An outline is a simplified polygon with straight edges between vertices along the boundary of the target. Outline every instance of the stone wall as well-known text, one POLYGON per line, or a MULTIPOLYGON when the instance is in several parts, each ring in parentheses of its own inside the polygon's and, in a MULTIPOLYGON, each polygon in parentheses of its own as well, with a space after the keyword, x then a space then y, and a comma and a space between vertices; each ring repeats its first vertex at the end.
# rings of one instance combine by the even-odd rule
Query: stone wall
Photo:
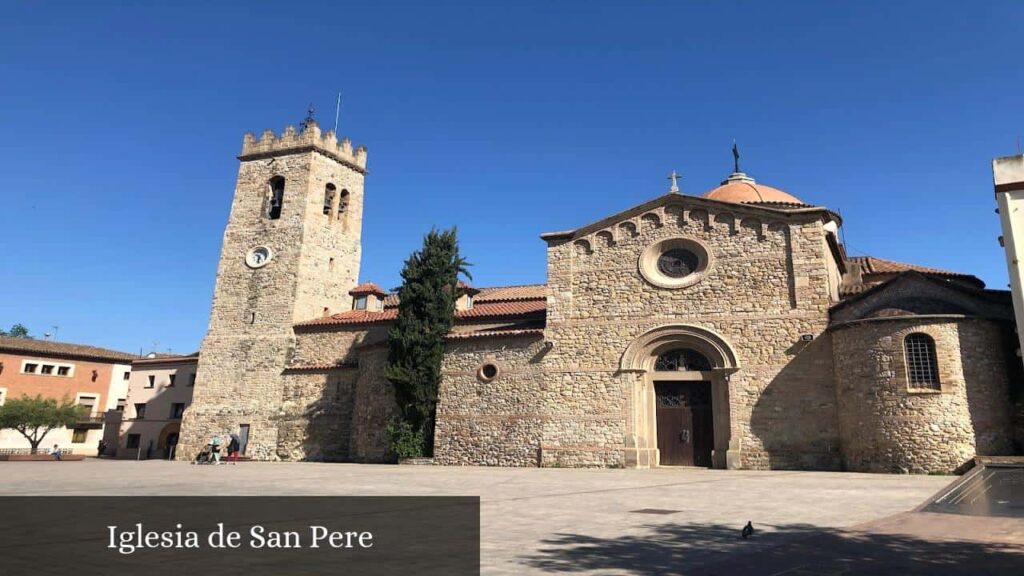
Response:
POLYGON ((295 352, 290 367, 324 366, 349 363, 354 364, 358 361, 358 347, 385 342, 389 325, 365 325, 361 326, 309 326, 296 328, 297 339, 295 352))
POLYGON ((388 349, 384 344, 360 349, 358 375, 355 392, 350 453, 353 460, 361 462, 386 462, 391 460, 387 448, 386 426, 398 414, 392 384, 384 378, 384 370, 387 361, 388 349))
MULTIPOLYGON (((219 263, 208 331, 201 347, 193 403, 183 419, 179 454, 195 454, 214 435, 238 431, 240 424, 250 424, 247 455, 256 459, 275 459, 303 454, 321 455, 338 450, 323 445, 300 447, 294 427, 279 422, 282 403, 321 394, 301 377, 296 387, 286 386, 284 369, 292 364, 296 343, 293 324, 350 307, 349 291, 358 277, 365 151, 350 152, 351 144, 338 148, 331 133, 325 140, 314 126, 307 133, 295 134, 291 128, 278 140, 267 134, 258 143, 247 135, 219 263), (349 191, 348 219, 339 221, 335 213, 324 215, 324 194, 327 183, 349 191), (279 219, 268 218, 272 177, 285 178, 283 205, 279 219), (246 264, 246 254, 257 245, 269 248, 273 256, 263 267, 251 268, 246 264), (279 431, 288 433, 279 451, 279 431)), ((303 408, 295 407, 287 418, 299 418, 303 408)))
POLYGON ((290 371, 284 375, 284 387, 281 406, 276 418, 278 433, 277 457, 282 460, 342 461, 350 460, 351 433, 358 371, 354 368, 325 371, 290 371))
POLYGON ((744 468, 835 468, 839 462, 831 352, 826 344, 800 342, 803 333, 816 337, 826 330, 830 295, 824 225, 821 213, 787 214, 674 195, 568 237, 548 240, 548 310, 546 336, 555 346, 542 363, 548 386, 556 387, 560 400, 547 408, 562 417, 544 429, 545 450, 567 453, 567 466, 581 463, 576 454, 589 453, 592 463, 617 466, 624 462, 623 449, 628 446, 655 446, 655 439, 637 418, 639 397, 634 388, 644 386, 644 378, 619 373, 619 362, 627 345, 658 326, 681 325, 708 328, 720 334, 736 355, 740 368, 729 380, 730 450, 744 468), (660 288, 644 280, 638 266, 641 253, 650 245, 666 238, 686 238, 700 243, 708 251, 710 264, 701 281, 682 289, 660 288))
POLYGON ((943 318, 906 317, 868 320, 836 327, 833 333, 840 429, 844 467, 848 470, 876 472, 949 473, 976 455, 1001 455, 1011 453, 1008 384, 1001 329, 997 323, 984 320, 950 317, 943 318), (911 389, 908 384, 903 340, 909 333, 924 332, 935 340, 941 391, 911 389))
POLYGON ((545 424, 552 406, 563 401, 557 392, 546 385, 538 365, 543 353, 540 336, 533 337, 475 338, 449 342, 442 367, 443 379, 440 389, 435 434, 435 461, 441 465, 537 466, 545 424), (489 382, 478 373, 486 362, 498 367, 498 375, 489 382))

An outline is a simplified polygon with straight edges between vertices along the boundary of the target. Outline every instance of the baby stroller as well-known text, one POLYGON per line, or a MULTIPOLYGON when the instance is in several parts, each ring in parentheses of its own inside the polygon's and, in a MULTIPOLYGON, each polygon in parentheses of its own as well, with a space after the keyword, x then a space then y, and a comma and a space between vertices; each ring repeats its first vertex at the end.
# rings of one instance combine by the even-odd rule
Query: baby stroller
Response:
POLYGON ((191 464, 213 464, 213 446, 210 444, 206 444, 199 454, 195 458, 191 464))

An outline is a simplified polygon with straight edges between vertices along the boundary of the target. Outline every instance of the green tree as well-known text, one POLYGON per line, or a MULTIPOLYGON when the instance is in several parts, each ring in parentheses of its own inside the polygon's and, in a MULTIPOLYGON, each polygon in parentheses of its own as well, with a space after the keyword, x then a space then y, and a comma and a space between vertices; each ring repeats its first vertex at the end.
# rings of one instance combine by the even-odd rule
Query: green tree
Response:
POLYGON ((43 398, 40 394, 33 398, 23 394, 21 398, 8 400, 4 405, 0 406, 0 429, 14 429, 23 435, 31 444, 31 453, 36 455, 40 443, 52 429, 64 427, 72 427, 78 419, 85 415, 87 408, 73 403, 66 397, 59 402, 52 398, 43 398))
POLYGON ((471 279, 467 270, 468 264, 459 254, 456 228, 443 231, 433 229, 425 236, 422 248, 407 259, 401 273, 403 283, 397 292, 400 299, 397 317, 388 334, 389 353, 384 375, 393 384, 400 417, 388 427, 389 448, 392 455, 400 458, 432 455, 435 417, 445 340, 454 323, 455 302, 458 297, 458 277, 460 273, 471 279))
POLYGON ((8 332, 0 329, 0 336, 6 336, 20 338, 32 339, 27 328, 23 325, 19 323, 15 323, 8 332))

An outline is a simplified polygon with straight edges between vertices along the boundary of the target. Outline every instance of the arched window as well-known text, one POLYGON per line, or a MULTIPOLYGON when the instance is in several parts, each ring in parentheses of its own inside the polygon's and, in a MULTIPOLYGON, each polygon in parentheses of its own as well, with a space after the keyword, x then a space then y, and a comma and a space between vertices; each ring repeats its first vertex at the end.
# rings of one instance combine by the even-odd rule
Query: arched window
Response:
POLYGON ((712 369, 711 362, 702 354, 692 349, 679 348, 666 351, 658 356, 655 363, 655 371, 708 371, 712 369))
POLYGON ((323 208, 323 214, 330 216, 333 209, 333 205, 336 189, 336 188, 332 183, 328 183, 325 188, 323 208))
POLYGON ((348 206, 349 202, 349 193, 346 189, 342 189, 339 198, 337 213, 337 218, 339 221, 344 219, 347 215, 348 206))
POLYGON ((904 340, 905 355, 909 385, 912 388, 923 388, 940 389, 940 384, 936 353, 935 343, 932 337, 923 333, 913 333, 906 336, 904 340))
POLYGON ((275 176, 269 180, 270 190, 270 200, 268 212, 269 219, 279 219, 282 211, 283 205, 285 185, 285 179, 281 176, 275 176))

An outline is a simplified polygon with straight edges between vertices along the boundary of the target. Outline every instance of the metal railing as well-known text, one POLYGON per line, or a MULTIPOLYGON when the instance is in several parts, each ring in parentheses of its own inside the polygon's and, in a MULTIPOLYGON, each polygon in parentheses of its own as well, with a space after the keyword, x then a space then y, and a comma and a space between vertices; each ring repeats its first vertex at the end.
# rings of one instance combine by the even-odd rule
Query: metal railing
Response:
MULTIPOLYGON (((29 455, 32 453, 30 448, 0 448, 0 455, 29 455)), ((48 455, 51 453, 52 447, 47 447, 41 444, 37 453, 38 455, 48 455)), ((61 448, 61 453, 70 455, 73 451, 68 448, 61 448)))

